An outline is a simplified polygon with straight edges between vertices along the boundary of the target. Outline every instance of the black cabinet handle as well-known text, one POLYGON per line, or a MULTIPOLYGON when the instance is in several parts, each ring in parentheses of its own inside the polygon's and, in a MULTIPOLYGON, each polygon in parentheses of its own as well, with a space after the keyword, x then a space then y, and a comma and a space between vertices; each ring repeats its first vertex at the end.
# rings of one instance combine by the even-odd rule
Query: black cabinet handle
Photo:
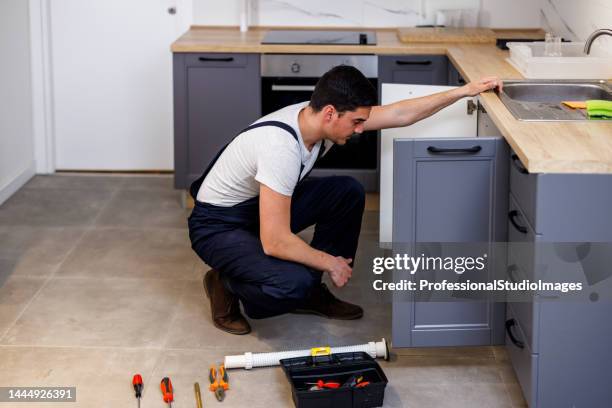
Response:
POLYGON ((483 148, 480 146, 476 146, 469 148, 438 148, 433 146, 429 146, 426 150, 432 154, 474 154, 480 152, 483 148))
POLYGON ((427 66, 432 64, 432 62, 431 60, 411 61, 400 60, 396 60, 396 64, 399 65, 406 65, 423 66, 427 66))
POLYGON ((513 210, 509 212, 509 219, 511 223, 515 228, 518 231, 526 235, 528 231, 527 228, 518 224, 515 219, 518 215, 519 217, 519 213, 517 210, 513 210))
POLYGON ((199 61, 206 62, 232 62, 234 59, 234 57, 198 57, 199 61))
POLYGON ((525 346, 524 342, 521 341, 517 339, 516 338, 513 333, 511 329, 512 327, 516 325, 516 323, 515 319, 511 318, 512 319, 508 319, 505 323, 505 327, 508 335, 510 339, 517 348, 523 349, 525 346))
POLYGON ((511 158, 513 164, 518 171, 523 174, 529 174, 528 170, 524 167, 520 161, 520 160, 516 154, 512 154, 511 158))

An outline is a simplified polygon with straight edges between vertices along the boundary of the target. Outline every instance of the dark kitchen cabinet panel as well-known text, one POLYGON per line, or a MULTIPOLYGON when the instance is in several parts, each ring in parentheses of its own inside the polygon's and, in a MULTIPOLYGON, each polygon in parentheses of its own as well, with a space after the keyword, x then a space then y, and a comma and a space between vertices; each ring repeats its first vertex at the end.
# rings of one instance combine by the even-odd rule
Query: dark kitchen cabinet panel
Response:
POLYGON ((261 116, 260 58, 259 54, 234 54, 210 53, 204 54, 174 53, 174 108, 175 144, 174 148, 175 166, 175 189, 185 189, 199 176, 218 151, 238 133, 261 116))
POLYGON ((459 72, 452 63, 452 62, 449 61, 448 66, 448 85, 453 86, 462 86, 466 84, 466 82, 459 72))
POLYGON ((434 85, 448 85, 448 60, 446 56, 440 55, 395 55, 393 56, 379 56, 379 83, 398 83, 411 84, 434 85))
MULTIPOLYGON (((393 231, 394 252, 397 248, 404 252, 414 251, 413 257, 421 255, 420 244, 447 251, 454 244, 468 244, 487 251, 489 266, 480 275, 470 272, 470 281, 489 279, 495 265, 506 263, 505 253, 496 242, 505 242, 507 234, 506 222, 508 187, 508 147, 502 137, 474 138, 395 139, 394 144, 393 231)), ((446 302, 417 299, 413 294, 398 292, 393 299, 393 347, 448 346, 504 344, 505 304, 491 299, 458 299, 446 302)), ((469 255, 464 251, 473 249, 466 245, 457 247, 461 256, 469 255)), ((427 253, 426 256, 448 256, 451 254, 427 253)))

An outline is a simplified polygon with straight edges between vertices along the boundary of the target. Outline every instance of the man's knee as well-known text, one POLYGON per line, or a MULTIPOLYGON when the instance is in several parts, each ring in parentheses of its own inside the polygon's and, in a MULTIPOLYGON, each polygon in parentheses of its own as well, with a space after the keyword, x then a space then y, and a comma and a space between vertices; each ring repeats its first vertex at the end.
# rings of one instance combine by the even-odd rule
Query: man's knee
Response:
POLYGON ((344 194, 345 199, 359 207, 363 207, 365 204, 365 190, 363 186, 359 181, 354 178, 350 176, 336 176, 336 182, 338 187, 344 194))
POLYGON ((321 279, 320 274, 304 266, 300 265, 287 272, 279 286, 275 294, 280 298, 291 299, 305 299, 310 293, 313 288, 320 284, 321 279))

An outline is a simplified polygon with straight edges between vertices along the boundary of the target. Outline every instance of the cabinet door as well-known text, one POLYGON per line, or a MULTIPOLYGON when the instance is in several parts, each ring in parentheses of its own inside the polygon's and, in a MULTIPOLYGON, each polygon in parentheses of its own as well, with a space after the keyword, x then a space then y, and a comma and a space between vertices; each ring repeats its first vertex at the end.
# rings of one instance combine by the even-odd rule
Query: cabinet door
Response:
POLYGON ((411 84, 434 85, 447 85, 448 81, 448 60, 446 56, 440 55, 402 55, 398 56, 379 56, 379 83, 386 83, 411 84))
POLYGON ((448 67, 448 85, 455 86, 462 86, 466 84, 465 80, 458 71, 453 64, 449 62, 448 67))
MULTIPOLYGON (((483 252, 488 255, 487 266, 480 276, 471 271, 465 278, 475 281, 488 279, 493 267, 506 262, 505 255, 492 243, 505 241, 507 230, 505 216, 507 212, 508 146, 502 138, 457 138, 398 139, 394 141, 393 230, 393 245, 416 252, 411 256, 421 256, 421 249, 414 249, 423 244, 432 244, 434 251, 427 256, 452 256, 449 252, 458 251, 454 256, 477 256, 483 252), (443 254, 435 253, 436 245, 443 254), (479 253, 465 253, 472 250, 479 253)), ((408 293, 394 296, 393 309, 393 343, 395 347, 422 346, 450 346, 504 344, 504 304, 485 299, 481 300, 460 298, 455 301, 425 301, 416 298, 408 293)), ((416 278, 424 278, 423 273, 416 278)))
POLYGON ((187 188, 191 182, 200 175, 219 150, 239 132, 261 116, 261 98, 259 54, 174 54, 175 116, 175 188, 187 188))
MULTIPOLYGON (((432 116, 407 127, 381 130, 380 183, 380 209, 379 242, 384 246, 392 242, 393 208, 392 196, 393 192, 393 139, 400 138, 470 137, 476 136, 477 128, 476 112, 468 110, 468 102, 474 103, 472 98, 464 98, 449 106, 432 116)), ((381 92, 381 104, 393 103, 405 99, 415 98, 452 89, 454 87, 441 86, 411 85, 403 84, 383 84, 381 92)))

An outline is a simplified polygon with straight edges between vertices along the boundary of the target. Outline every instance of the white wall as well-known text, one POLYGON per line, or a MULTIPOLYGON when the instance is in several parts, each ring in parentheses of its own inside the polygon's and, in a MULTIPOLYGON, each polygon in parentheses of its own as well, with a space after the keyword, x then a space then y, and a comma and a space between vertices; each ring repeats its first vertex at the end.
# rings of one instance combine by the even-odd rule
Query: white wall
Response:
POLYGON ((9 196, 26 182, 34 173, 34 152, 32 127, 30 48, 28 1, 20 0, 2 0, 0 16, 0 53, 2 60, 0 67, 0 203, 4 202, 9 196))
POLYGON ((480 25, 485 27, 498 28, 535 28, 540 27, 540 21, 539 4, 541 0, 482 0, 480 25))
MULTIPOLYGON (((540 27, 539 0, 355 0, 312 0, 308 1, 298 0, 252 0, 251 25, 280 26, 349 26, 382 27, 413 26, 427 21, 428 16, 422 13, 435 3, 440 8, 477 7, 481 5, 480 21, 482 26, 491 27, 540 27)), ((238 25, 241 0, 218 1, 214 0, 194 0, 194 25, 238 25)))
MULTIPOLYGON (((542 4, 541 11, 542 27, 546 29, 573 41, 584 41, 595 30, 601 28, 608 28, 612 29, 612 1, 608 0, 583 0, 579 1, 571 0, 541 0, 542 4)), ((604 47, 612 53, 612 37, 606 36, 601 36, 593 44, 604 47)))

